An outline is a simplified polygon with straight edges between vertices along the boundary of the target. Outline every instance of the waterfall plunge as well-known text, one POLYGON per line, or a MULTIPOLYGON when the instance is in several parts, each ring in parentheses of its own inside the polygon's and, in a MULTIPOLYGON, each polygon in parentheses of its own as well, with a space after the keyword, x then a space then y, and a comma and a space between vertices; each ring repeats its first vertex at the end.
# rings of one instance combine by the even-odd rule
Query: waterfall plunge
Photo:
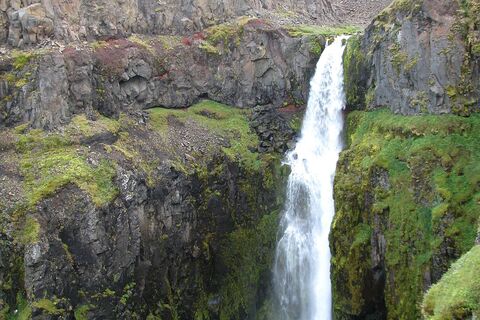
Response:
POLYGON ((331 295, 329 233, 334 214, 333 183, 338 157, 342 147, 341 136, 343 125, 342 111, 345 105, 342 59, 346 37, 338 37, 332 44, 326 47, 317 65, 316 72, 311 82, 310 96, 300 138, 295 149, 287 155, 287 162, 291 168, 287 189, 287 203, 280 227, 280 237, 277 247, 274 270, 274 284, 278 305, 274 319, 283 320, 332 320, 332 300, 331 295))

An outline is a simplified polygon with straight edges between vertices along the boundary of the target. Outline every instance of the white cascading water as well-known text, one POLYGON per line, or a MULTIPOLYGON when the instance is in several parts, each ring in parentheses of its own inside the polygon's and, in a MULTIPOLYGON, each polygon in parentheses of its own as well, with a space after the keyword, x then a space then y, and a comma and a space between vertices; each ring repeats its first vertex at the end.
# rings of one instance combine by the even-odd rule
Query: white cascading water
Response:
POLYGON ((287 199, 285 211, 281 222, 274 267, 274 285, 278 305, 272 318, 280 320, 330 320, 332 316, 332 299, 331 294, 329 232, 334 215, 333 182, 339 154, 342 148, 341 133, 343 126, 343 118, 342 111, 345 106, 345 97, 343 87, 343 72, 342 59, 346 37, 338 37, 332 44, 326 47, 320 58, 311 84, 309 100, 300 138, 295 149, 287 155, 287 163, 291 168, 287 189, 287 199))

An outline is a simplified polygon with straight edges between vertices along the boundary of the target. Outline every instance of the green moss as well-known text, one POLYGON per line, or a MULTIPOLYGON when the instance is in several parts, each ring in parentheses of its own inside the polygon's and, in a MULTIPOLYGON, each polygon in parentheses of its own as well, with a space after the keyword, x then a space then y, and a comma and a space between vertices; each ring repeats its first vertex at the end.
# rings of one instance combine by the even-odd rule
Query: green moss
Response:
POLYGON ((476 43, 478 44, 474 44, 472 47, 472 53, 477 56, 480 56, 480 43, 476 43))
MULTIPOLYGON (((346 94, 347 104, 351 109, 361 108, 373 102, 374 95, 369 96, 371 101, 366 101, 366 95, 367 89, 363 87, 358 83, 358 79, 361 79, 366 73, 365 66, 366 58, 361 47, 361 37, 357 35, 351 37, 347 42, 343 57, 344 77, 344 85, 346 94)), ((368 92, 374 93, 374 89, 368 92)))
POLYGON ((220 50, 215 46, 210 43, 211 42, 206 41, 202 41, 199 45, 199 48, 205 51, 210 54, 220 54, 220 50))
POLYGON ((145 36, 137 35, 132 35, 127 39, 131 42, 134 43, 138 46, 146 50, 151 54, 155 54, 155 51, 153 47, 151 42, 151 38, 146 38, 145 36))
POLYGON ((451 115, 436 116, 432 115, 409 117, 395 115, 385 109, 372 112, 353 112, 348 115, 347 136, 349 147, 341 155, 335 186, 335 194, 337 210, 332 232, 334 246, 333 273, 336 312, 357 315, 366 309, 364 292, 367 273, 371 268, 368 261, 371 249, 365 225, 374 226, 384 235, 386 243, 385 267, 387 280, 384 295, 390 319, 420 319, 419 303, 423 293, 425 274, 431 268, 433 255, 440 252, 442 244, 451 243, 457 255, 467 252, 474 244, 480 212, 480 147, 477 142, 480 137, 480 115, 465 118, 451 115), (454 219, 445 219, 446 214, 454 219))
POLYGON ((102 133, 109 132, 114 134, 118 134, 121 128, 120 121, 116 120, 100 115, 98 115, 98 120, 94 121, 87 119, 85 115, 78 115, 73 117, 71 121, 66 128, 67 133, 71 136, 80 135, 84 137, 92 137, 96 134, 100 134, 102 133))
POLYGON ((66 311, 63 309, 57 308, 56 304, 54 301, 47 299, 42 299, 38 301, 37 301, 32 304, 35 308, 41 309, 43 310, 50 315, 60 315, 64 313, 66 311))
POLYGON ((386 8, 375 18, 374 23, 376 26, 384 29, 388 27, 400 14, 403 19, 409 19, 421 11, 422 5, 422 0, 395 0, 386 8))
POLYGON ((199 47, 204 50, 208 53, 217 55, 221 53, 219 45, 223 45, 223 49, 228 49, 229 44, 233 43, 238 46, 244 31, 244 26, 254 19, 250 17, 240 17, 230 22, 216 25, 208 28, 204 31, 205 39, 201 43, 199 47))
POLYGON ((235 23, 224 23, 226 24, 221 24, 213 26, 205 30, 206 36, 207 41, 214 44, 222 43, 227 44, 231 38, 235 38, 239 37, 242 31, 239 25, 235 23))
MULTIPOLYGON (((239 319, 238 316, 248 310, 257 303, 257 290, 260 279, 270 272, 273 258, 279 216, 279 212, 274 212, 263 217, 255 228, 241 228, 231 233, 225 243, 223 243, 222 257, 221 258, 229 271, 228 275, 222 280, 221 285, 220 294, 221 300, 219 308, 219 316, 221 320, 239 319)), ((207 299, 204 299, 203 305, 197 305, 196 320, 204 319, 208 319, 207 299)))
POLYGON ((31 244, 37 242, 38 242, 39 238, 40 229, 40 225, 36 219, 34 217, 28 216, 25 220, 23 227, 18 233, 18 235, 16 238, 17 242, 18 242, 25 245, 27 244, 31 244))
POLYGON ((310 43, 310 52, 315 55, 318 56, 320 56, 324 49, 322 44, 319 38, 317 37, 312 37, 310 40, 309 45, 310 43))
POLYGON ((354 240, 352 244, 352 247, 361 246, 359 245, 367 244, 370 240, 370 239, 372 232, 372 227, 366 224, 360 224, 356 226, 356 232, 354 240))
POLYGON ((22 295, 21 294, 17 294, 17 306, 16 308, 17 312, 10 312, 9 320, 28 320, 32 318, 32 308, 28 303, 27 299, 22 295))
POLYGON ((476 246, 467 253, 451 266, 449 270, 438 283, 431 287, 424 297, 422 308, 425 319, 432 320, 465 319, 473 317, 476 318, 480 317, 480 280, 478 277, 478 269, 480 265, 480 246, 476 246))
POLYGON ((164 50, 170 51, 182 44, 181 40, 183 39, 179 36, 165 35, 160 35, 156 37, 156 40, 160 42, 164 50))
POLYGON ((390 55, 391 53, 391 58, 390 60, 395 71, 396 71, 398 75, 402 69, 406 67, 408 59, 409 58, 407 53, 403 51, 401 47, 398 43, 394 43, 389 47, 390 55))
POLYGON ((94 308, 94 306, 93 305, 85 304, 80 306, 79 306, 75 309, 74 314, 75 320, 88 320, 88 312, 94 308))
POLYGON ((294 26, 290 26, 286 27, 286 29, 292 37, 317 36, 329 36, 350 35, 355 34, 361 31, 360 27, 354 26, 345 26, 333 27, 310 25, 296 25, 294 26))
POLYGON ((12 55, 13 61, 13 65, 16 70, 22 70, 35 56, 33 52, 21 51, 13 51, 12 55))
POLYGON ((230 140, 230 146, 221 148, 230 159, 240 162, 244 166, 254 170, 259 170, 261 163, 255 150, 258 144, 258 137, 254 134, 249 125, 248 116, 248 111, 225 105, 211 101, 205 100, 187 109, 177 110, 172 109, 156 108, 150 110, 150 125, 164 135, 167 135, 169 118, 173 117, 178 121, 184 122, 189 121, 193 121, 211 131, 212 133, 230 140))
POLYGON ((88 162, 83 150, 73 145, 68 139, 56 134, 48 134, 38 130, 33 130, 18 137, 17 150, 22 154, 21 171, 24 177, 25 188, 29 206, 33 206, 43 199, 54 194, 60 188, 70 183, 75 184, 89 194, 96 205, 101 206, 107 204, 117 196, 117 190, 112 180, 116 173, 115 168, 108 160, 102 160, 94 165, 88 162))

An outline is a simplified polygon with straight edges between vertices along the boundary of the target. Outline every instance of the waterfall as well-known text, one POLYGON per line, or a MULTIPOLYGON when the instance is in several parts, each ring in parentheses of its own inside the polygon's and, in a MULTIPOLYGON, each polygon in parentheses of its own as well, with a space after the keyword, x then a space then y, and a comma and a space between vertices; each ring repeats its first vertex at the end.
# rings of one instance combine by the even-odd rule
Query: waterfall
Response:
POLYGON ((334 214, 333 183, 338 157, 342 147, 341 136, 343 125, 342 111, 345 105, 345 98, 343 88, 343 73, 342 60, 345 37, 338 37, 332 44, 327 46, 321 56, 311 83, 309 100, 300 138, 295 149, 288 154, 286 162, 291 168, 287 189, 286 207, 281 221, 274 268, 274 287, 278 305, 272 318, 280 320, 330 320, 332 316, 332 299, 331 294, 329 233, 334 214))

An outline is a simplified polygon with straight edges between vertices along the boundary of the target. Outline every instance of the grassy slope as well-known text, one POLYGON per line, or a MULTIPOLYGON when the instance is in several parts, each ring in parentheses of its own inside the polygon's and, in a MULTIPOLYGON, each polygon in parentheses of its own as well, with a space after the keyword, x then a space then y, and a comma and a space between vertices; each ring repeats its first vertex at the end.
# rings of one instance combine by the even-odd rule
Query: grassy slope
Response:
POLYGON ((424 298, 422 308, 424 317, 429 320, 467 319, 475 315, 478 319, 480 316, 480 280, 479 276, 480 260, 480 246, 476 246, 454 263, 448 272, 443 276, 441 280, 430 289, 424 298))
POLYGON ((385 220, 384 232, 386 240, 386 261, 387 281, 385 291, 385 299, 390 319, 411 319, 421 317, 418 306, 422 296, 424 276, 431 266, 433 257, 445 243, 452 243, 455 256, 466 252, 474 245, 480 210, 480 115, 465 118, 451 115, 406 117, 394 115, 384 109, 372 112, 353 111, 348 117, 348 149, 342 154, 335 186, 337 209, 334 225, 333 236, 336 241, 337 254, 334 258, 334 281, 336 285, 336 309, 357 315, 365 306, 362 283, 364 274, 370 267, 370 238, 364 228, 357 227, 365 224, 373 226, 375 216, 385 220), (378 172, 387 172, 388 181, 386 189, 373 182, 379 179, 378 172))

